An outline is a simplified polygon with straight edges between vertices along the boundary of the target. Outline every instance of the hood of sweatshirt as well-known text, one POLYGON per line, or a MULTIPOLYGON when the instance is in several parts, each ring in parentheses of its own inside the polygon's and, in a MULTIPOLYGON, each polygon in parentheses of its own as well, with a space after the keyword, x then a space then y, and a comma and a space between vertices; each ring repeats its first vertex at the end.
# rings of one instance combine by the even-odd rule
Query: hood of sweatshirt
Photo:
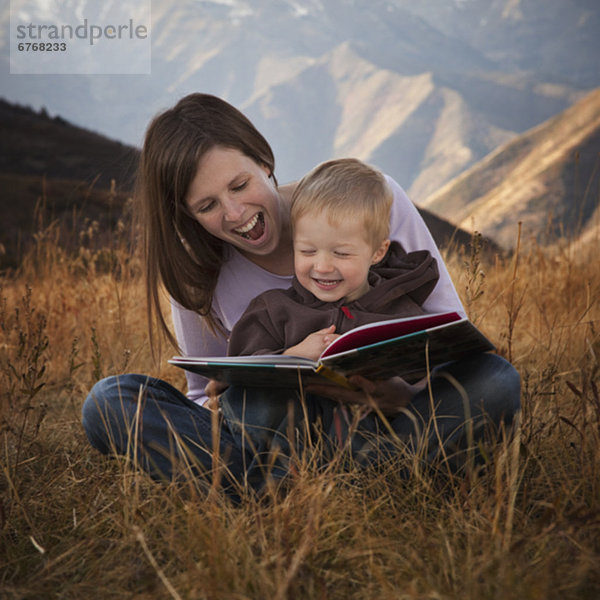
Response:
POLYGON ((295 277, 292 283, 294 300, 307 307, 318 308, 325 306, 341 308, 343 306, 351 310, 354 308, 360 311, 378 313, 397 313, 399 317, 409 303, 420 307, 433 290, 439 278, 439 273, 436 260, 428 250, 424 250, 406 253, 400 244, 394 241, 382 261, 371 267, 368 278, 369 290, 355 301, 347 303, 343 298, 334 303, 322 301, 300 285, 295 277), (398 305, 398 312, 393 308, 398 305))

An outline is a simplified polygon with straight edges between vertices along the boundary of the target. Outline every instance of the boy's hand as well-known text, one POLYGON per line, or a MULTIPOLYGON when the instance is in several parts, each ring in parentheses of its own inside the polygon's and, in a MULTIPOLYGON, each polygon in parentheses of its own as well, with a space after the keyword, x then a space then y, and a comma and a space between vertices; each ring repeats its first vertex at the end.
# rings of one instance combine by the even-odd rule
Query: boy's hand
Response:
POLYGON ((317 360, 328 345, 332 343, 339 335, 334 333, 336 325, 332 325, 327 328, 315 332, 307 336, 303 341, 296 345, 285 350, 283 354, 303 357, 313 360, 317 360))
POLYGON ((217 380, 211 379, 207 384, 205 388, 205 392, 208 397, 208 401, 203 405, 207 408, 211 410, 218 410, 219 406, 219 395, 225 391, 229 386, 227 383, 221 382, 217 380))

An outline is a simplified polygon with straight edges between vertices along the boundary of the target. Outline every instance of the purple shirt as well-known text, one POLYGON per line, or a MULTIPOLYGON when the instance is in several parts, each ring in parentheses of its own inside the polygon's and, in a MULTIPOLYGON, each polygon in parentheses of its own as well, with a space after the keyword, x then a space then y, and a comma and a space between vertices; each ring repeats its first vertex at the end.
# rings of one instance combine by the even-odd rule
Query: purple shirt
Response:
MULTIPOLYGON (((435 288, 423 305, 423 310, 428 313, 454 310, 465 316, 464 310, 435 242, 413 203, 409 199, 402 188, 391 177, 386 177, 394 195, 390 224, 390 239, 400 242, 406 252, 427 249, 437 261, 440 278, 435 288)), ((249 260, 230 245, 227 259, 223 265, 218 279, 213 302, 213 311, 228 333, 242 315, 253 298, 269 289, 291 287, 292 276, 280 276, 266 271, 249 260)), ((216 337, 209 331, 198 314, 183 308, 172 300, 172 314, 175 333, 182 355, 200 357, 227 355, 227 337, 220 335, 216 337)), ((186 371, 188 387, 187 395, 191 400, 203 404, 206 400, 204 389, 208 379, 186 371)))

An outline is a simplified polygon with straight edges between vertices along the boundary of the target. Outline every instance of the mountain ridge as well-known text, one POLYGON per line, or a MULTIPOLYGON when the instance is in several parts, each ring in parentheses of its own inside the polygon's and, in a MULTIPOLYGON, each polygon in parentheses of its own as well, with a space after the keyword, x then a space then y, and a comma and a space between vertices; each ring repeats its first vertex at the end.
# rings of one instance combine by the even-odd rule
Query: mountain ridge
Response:
POLYGON ((17 268, 37 236, 43 235, 45 228, 52 227, 62 247, 73 249, 84 243, 91 247, 102 247, 118 230, 122 233, 124 223, 129 220, 128 208, 133 182, 133 168, 140 151, 87 129, 74 125, 62 117, 51 117, 44 111, 36 112, 25 106, 13 104, 0 98, 0 188, 2 192, 0 227, 0 270, 17 268))
POLYGON ((522 223, 524 235, 541 240, 548 233, 553 240, 557 234, 572 236, 581 233, 596 209, 599 196, 600 142, 600 87, 565 111, 501 146, 425 200, 421 205, 437 214, 452 214, 452 222, 467 230, 474 228, 491 237, 504 247, 511 247, 514 243, 518 221, 522 223))
POLYGON ((229 1, 225 3, 184 0, 175 4, 159 0, 153 2, 153 59, 151 76, 127 78, 77 77, 11 77, 2 73, 0 95, 67 116, 74 122, 139 147, 144 130, 152 116, 189 92, 202 91, 221 96, 246 112, 276 150, 280 181, 295 180, 316 164, 335 155, 351 154, 380 166, 400 182, 417 204, 459 173, 473 165, 500 144, 564 110, 600 81, 596 57, 600 49, 597 34, 600 11, 582 0, 570 2, 568 11, 563 0, 531 0, 508 3, 504 0, 456 2, 393 0, 331 0, 324 2, 229 1), (369 111, 389 115, 389 132, 382 131, 369 111), (419 104, 411 95, 416 92, 415 77, 428 82, 429 94, 422 90, 419 104), (353 86, 340 75, 343 70, 355 81, 353 86), (361 69, 367 78, 362 87, 357 76, 361 69), (389 93, 378 98, 377 84, 389 93), (402 92, 404 84, 408 106, 404 106, 402 92))
MULTIPOLYGON (((16 268, 24 254, 31 245, 37 226, 53 223, 57 226, 61 244, 73 248, 79 243, 78 231, 85 232, 92 223, 96 222, 94 243, 101 246, 118 230, 122 232, 130 217, 131 199, 139 150, 73 124, 61 117, 50 117, 44 110, 38 113, 29 108, 0 99, 0 185, 3 191, 2 197, 0 227, 0 269, 16 268)), ((471 243, 471 235, 423 209, 418 209, 439 246, 466 247, 471 243)), ((487 253, 500 252, 499 248, 490 241, 485 244, 487 253)))

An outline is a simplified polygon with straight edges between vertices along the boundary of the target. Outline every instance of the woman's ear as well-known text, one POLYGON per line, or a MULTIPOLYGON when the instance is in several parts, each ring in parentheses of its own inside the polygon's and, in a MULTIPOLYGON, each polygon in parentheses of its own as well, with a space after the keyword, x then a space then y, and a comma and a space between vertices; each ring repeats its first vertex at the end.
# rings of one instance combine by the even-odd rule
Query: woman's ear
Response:
POLYGON ((272 181, 276 188, 278 187, 278 183, 275 175, 273 169, 265 163, 263 163, 259 166, 261 166, 262 170, 266 173, 268 178, 272 181))
POLYGON ((381 244, 379 248, 375 251, 371 260, 371 264, 375 264, 381 261, 385 256, 387 252, 390 245, 390 240, 386 238, 381 244))

